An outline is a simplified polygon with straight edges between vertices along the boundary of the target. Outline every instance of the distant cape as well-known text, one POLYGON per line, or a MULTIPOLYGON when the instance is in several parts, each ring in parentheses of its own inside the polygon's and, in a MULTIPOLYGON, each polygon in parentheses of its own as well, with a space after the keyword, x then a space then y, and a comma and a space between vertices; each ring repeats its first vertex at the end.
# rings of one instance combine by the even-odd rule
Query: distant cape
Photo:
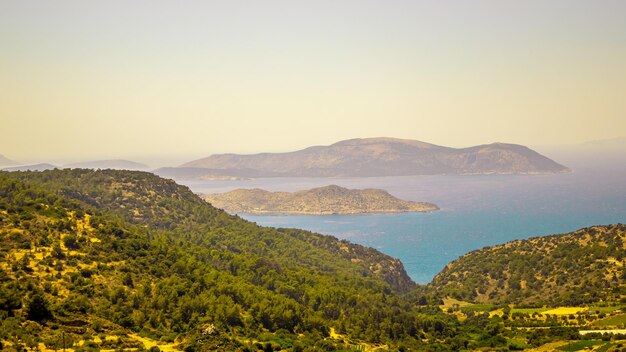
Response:
POLYGON ((158 174, 174 174, 179 178, 241 177, 361 177, 384 176, 429 175, 540 174, 570 172, 568 168, 522 145, 498 143, 462 148, 445 147, 419 141, 390 138, 369 138, 340 141, 329 146, 314 146, 298 151, 283 153, 265 153, 249 155, 233 154, 218 154, 186 163, 177 168, 154 170, 158 174))

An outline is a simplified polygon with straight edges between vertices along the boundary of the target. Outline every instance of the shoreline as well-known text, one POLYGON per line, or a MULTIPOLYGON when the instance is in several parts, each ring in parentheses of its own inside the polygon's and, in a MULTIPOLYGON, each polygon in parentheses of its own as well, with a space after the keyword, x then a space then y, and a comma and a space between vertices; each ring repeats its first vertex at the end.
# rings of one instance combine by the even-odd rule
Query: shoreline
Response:
POLYGON ((310 216, 331 215, 364 215, 387 214, 414 213, 430 213, 441 210, 438 206, 437 208, 428 210, 391 210, 369 211, 341 212, 311 212, 289 211, 245 211, 231 212, 223 208, 223 210, 231 214, 244 214, 248 215, 271 216, 310 215, 310 216))

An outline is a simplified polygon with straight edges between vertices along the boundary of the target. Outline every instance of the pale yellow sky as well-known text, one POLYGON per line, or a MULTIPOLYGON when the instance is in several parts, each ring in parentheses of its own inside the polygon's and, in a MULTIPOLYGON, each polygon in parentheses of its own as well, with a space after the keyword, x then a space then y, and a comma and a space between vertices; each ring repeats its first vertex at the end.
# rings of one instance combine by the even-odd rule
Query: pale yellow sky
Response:
POLYGON ((230 1, 226 2, 116 1, 103 2, 7 0, 0 2, 0 153, 12 159, 29 161, 192 156, 197 157, 222 152, 288 151, 350 138, 384 136, 416 139, 437 144, 460 147, 499 141, 530 145, 567 144, 626 135, 626 2, 622 1, 319 1, 230 1))

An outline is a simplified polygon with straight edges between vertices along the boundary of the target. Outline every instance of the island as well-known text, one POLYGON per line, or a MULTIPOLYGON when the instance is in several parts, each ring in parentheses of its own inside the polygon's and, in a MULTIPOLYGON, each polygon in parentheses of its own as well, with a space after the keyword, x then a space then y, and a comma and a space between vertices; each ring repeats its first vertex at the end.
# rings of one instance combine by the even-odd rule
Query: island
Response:
POLYGON ((345 140, 326 146, 314 146, 292 152, 248 154, 215 154, 208 157, 188 162, 175 168, 162 168, 152 171, 161 177, 181 179, 199 179, 229 176, 247 178, 288 177, 368 177, 430 175, 521 175, 567 173, 570 169, 525 146, 505 143, 495 143, 462 148, 454 148, 427 143, 421 141, 382 137, 345 140))
POLYGON ((253 189, 237 189, 226 193, 201 195, 205 200, 217 208, 221 208, 230 213, 244 213, 260 215, 316 215, 382 213, 419 212, 429 212, 439 210, 438 206, 432 203, 407 201, 396 198, 383 189, 349 189, 335 185, 330 185, 313 189, 294 192, 271 192, 257 188, 253 189))

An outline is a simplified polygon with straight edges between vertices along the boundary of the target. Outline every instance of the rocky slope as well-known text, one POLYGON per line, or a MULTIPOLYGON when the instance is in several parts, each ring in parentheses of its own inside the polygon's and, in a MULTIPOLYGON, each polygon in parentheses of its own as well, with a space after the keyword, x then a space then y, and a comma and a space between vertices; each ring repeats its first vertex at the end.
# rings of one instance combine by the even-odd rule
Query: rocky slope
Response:
POLYGON ((427 175, 440 174, 527 174, 568 172, 567 168, 528 148, 520 145, 499 143, 457 149, 435 145, 418 141, 388 138, 349 139, 329 146, 316 146, 289 153, 266 153, 250 155, 226 154, 219 154, 187 163, 180 166, 198 174, 198 169, 207 169, 206 174, 215 173, 218 169, 222 175, 230 174, 242 177, 264 177, 287 176, 327 177, 346 176, 364 177, 369 176, 427 175))
POLYGON ((270 192, 259 189, 238 189, 226 193, 205 195, 202 197, 216 207, 221 208, 231 213, 274 214, 348 214, 371 213, 422 212, 439 210, 437 206, 431 203, 405 201, 394 197, 384 190, 375 189, 353 190, 333 185, 290 193, 286 192, 270 192))

